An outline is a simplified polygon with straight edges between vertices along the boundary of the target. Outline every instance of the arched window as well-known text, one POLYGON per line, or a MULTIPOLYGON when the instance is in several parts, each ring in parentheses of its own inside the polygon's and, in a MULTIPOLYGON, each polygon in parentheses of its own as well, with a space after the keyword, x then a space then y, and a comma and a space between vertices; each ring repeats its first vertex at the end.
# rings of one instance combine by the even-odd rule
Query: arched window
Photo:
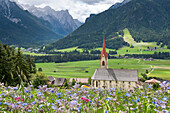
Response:
POLYGON ((105 66, 105 62, 103 60, 102 62, 102 66, 105 66))
POLYGON ((98 87, 98 81, 96 81, 96 87, 98 87))

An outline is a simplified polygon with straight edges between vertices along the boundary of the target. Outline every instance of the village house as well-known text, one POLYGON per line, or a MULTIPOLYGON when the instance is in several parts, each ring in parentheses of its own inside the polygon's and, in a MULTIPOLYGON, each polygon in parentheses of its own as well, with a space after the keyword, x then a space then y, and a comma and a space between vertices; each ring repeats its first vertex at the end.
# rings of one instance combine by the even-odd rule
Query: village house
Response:
POLYGON ((62 87, 64 84, 66 80, 66 78, 56 78, 55 76, 55 78, 51 76, 48 77, 49 83, 50 84, 55 85, 59 87, 62 87))
POLYGON ((91 83, 92 87, 99 88, 120 88, 124 90, 131 88, 133 88, 137 86, 138 82, 138 70, 121 69, 114 69, 108 68, 108 59, 106 49, 105 42, 105 38, 103 38, 103 49, 101 53, 100 64, 100 68, 96 69, 94 74, 93 75, 91 79, 91 83))
POLYGON ((70 78, 69 81, 69 83, 70 85, 73 80, 73 79, 77 82, 75 83, 81 83, 79 82, 83 83, 88 84, 88 78, 70 78))

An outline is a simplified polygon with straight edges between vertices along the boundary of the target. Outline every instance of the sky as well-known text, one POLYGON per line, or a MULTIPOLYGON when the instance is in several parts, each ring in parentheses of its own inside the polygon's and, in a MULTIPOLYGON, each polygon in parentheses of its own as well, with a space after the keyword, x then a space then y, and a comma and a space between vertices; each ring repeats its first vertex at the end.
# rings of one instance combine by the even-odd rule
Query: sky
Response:
POLYGON ((65 9, 69 10, 69 13, 74 17, 72 18, 77 19, 82 22, 85 22, 85 19, 91 14, 97 14, 105 10, 106 10, 114 4, 118 2, 122 2, 124 0, 16 0, 21 4, 25 4, 34 5, 38 7, 42 7, 49 6, 56 10, 56 11, 63 10, 67 10, 65 9))

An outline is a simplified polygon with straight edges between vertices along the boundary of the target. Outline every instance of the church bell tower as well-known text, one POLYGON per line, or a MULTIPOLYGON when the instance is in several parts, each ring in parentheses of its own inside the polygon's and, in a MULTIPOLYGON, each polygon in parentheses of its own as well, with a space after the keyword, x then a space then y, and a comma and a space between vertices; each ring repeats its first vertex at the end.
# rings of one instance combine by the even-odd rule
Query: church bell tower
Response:
POLYGON ((105 41, 105 36, 103 39, 103 48, 101 54, 100 63, 100 67, 104 69, 107 69, 108 67, 108 59, 106 50, 105 41))

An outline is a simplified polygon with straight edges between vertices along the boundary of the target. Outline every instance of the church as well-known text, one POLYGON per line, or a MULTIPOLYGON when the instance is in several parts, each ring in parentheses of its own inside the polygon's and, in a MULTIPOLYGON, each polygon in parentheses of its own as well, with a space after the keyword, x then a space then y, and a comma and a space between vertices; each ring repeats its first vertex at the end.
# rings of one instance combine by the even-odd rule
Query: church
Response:
POLYGON ((105 38, 103 38, 103 48, 101 53, 100 64, 100 68, 96 69, 94 74, 93 75, 91 79, 91 83, 92 87, 99 88, 120 88, 124 90, 131 88, 135 88, 133 87, 137 86, 138 82, 138 70, 121 69, 114 69, 108 68, 108 59, 106 49, 105 42, 105 38))

